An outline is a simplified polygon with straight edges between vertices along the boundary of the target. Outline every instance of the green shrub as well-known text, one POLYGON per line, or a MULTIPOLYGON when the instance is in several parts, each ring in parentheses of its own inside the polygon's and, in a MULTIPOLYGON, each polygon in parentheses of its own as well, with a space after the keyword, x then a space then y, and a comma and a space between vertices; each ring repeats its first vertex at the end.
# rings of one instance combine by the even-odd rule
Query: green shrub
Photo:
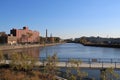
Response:
POLYGON ((10 65, 12 69, 21 70, 31 70, 33 68, 36 61, 36 59, 31 56, 27 54, 21 53, 13 53, 11 56, 11 60, 10 65))

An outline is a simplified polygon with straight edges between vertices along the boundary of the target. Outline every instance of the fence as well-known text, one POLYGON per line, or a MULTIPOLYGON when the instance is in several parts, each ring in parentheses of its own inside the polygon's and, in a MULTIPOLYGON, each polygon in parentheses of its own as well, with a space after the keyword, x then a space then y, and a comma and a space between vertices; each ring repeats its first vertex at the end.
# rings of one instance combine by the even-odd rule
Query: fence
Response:
MULTIPOLYGON (((120 69, 120 58, 58 58, 58 65, 62 67, 67 67, 65 66, 71 67, 69 65, 69 61, 72 59, 77 61, 81 61, 82 62, 80 66, 80 67, 87 68, 107 68, 112 67, 113 68, 120 69)), ((45 57, 41 57, 39 58, 41 62, 45 63, 47 60, 47 58, 45 57)))

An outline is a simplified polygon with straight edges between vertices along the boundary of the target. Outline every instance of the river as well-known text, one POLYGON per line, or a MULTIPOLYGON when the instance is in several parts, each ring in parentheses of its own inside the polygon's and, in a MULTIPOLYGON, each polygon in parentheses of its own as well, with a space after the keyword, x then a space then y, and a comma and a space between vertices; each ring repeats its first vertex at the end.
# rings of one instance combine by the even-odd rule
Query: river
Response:
MULTIPOLYGON (((25 53, 30 54, 35 57, 45 57, 50 55, 57 54, 58 57, 61 58, 120 58, 120 48, 114 48, 100 47, 96 47, 84 46, 80 44, 72 43, 64 43, 66 44, 61 44, 53 46, 39 47, 41 48, 37 47, 35 48, 21 49, 11 50, 1 51, 7 54, 14 53, 25 53)), ((83 71, 87 72, 89 77, 93 77, 96 79, 94 80, 99 80, 100 78, 100 72, 99 70, 83 69, 83 71)))
POLYGON ((4 50, 1 52, 9 54, 12 53, 25 53, 33 55, 35 57, 45 57, 50 55, 57 54, 58 57, 61 58, 120 58, 120 48, 114 48, 102 47, 98 47, 84 46, 80 44, 72 43, 64 43, 66 44, 61 44, 53 46, 40 47, 30 48, 26 49, 28 48, 20 49, 8 50, 4 50))
MULTIPOLYGON (((51 55, 55 54, 53 53, 58 54, 56 55, 60 58, 120 58, 120 48, 114 48, 102 47, 98 47, 84 46, 80 44, 72 43, 65 43, 67 44, 63 44, 54 46, 50 46, 43 48, 40 49, 40 57, 45 57, 51 55)), ((85 72, 89 74, 87 75, 92 78, 95 78, 95 80, 100 80, 100 70, 96 69, 81 69, 85 72)), ((115 71, 118 73, 120 73, 119 71, 115 71)))
POLYGON ((114 48, 100 47, 96 47, 84 46, 80 44, 72 43, 65 43, 67 44, 63 44, 54 46, 50 46, 43 48, 40 49, 40 55, 41 57, 45 57, 51 55, 53 55, 55 52, 59 58, 64 58, 62 57, 67 58, 120 58, 120 48, 114 48))

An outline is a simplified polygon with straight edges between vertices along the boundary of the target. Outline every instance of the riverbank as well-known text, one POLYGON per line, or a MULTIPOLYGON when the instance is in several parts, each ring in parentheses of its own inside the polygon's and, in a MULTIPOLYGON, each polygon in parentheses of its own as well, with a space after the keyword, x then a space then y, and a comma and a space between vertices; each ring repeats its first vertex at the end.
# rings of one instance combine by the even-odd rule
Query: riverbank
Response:
POLYGON ((116 48, 120 48, 120 45, 116 44, 96 44, 92 43, 94 44, 82 44, 85 46, 90 46, 99 47, 103 47, 116 48))
POLYGON ((22 44, 14 45, 2 45, 0 46, 0 50, 6 50, 19 49, 26 48, 39 47, 52 46, 60 44, 64 44, 62 43, 52 43, 48 44, 30 44, 20 45, 22 44))

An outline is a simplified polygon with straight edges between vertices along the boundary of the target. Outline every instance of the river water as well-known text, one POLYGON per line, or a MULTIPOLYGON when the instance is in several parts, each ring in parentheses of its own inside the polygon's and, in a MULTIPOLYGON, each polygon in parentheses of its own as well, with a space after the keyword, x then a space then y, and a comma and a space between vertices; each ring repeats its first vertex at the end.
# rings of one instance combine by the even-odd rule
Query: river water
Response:
POLYGON ((99 47, 84 46, 83 45, 74 43, 65 43, 67 44, 63 44, 54 46, 50 46, 43 48, 40 49, 40 55, 41 57, 45 57, 49 55, 54 55, 52 54, 56 53, 58 57, 63 58, 120 58, 120 48, 113 48, 99 47))
MULTIPOLYGON (((64 43, 66 44, 61 44, 53 46, 42 47, 38 48, 39 47, 34 48, 22 49, 12 50, 2 51, 7 54, 10 53, 25 53, 30 54, 35 57, 45 57, 50 56, 54 54, 58 54, 56 55, 60 58, 120 58, 120 48, 113 48, 99 47, 83 46, 84 45, 73 43, 64 43)), ((89 77, 93 77, 96 79, 94 80, 99 80, 100 78, 100 70, 96 70, 86 69, 84 70, 83 68, 83 71, 87 72, 89 77)))
POLYGON ((64 43, 66 44, 61 44, 53 46, 40 47, 30 48, 21 49, 7 50, 1 51, 4 53, 10 54, 11 53, 25 53, 33 55, 33 57, 44 57, 49 56, 54 54, 58 54, 56 55, 60 58, 120 58, 120 48, 115 48, 99 47, 83 46, 84 45, 73 43, 64 43))
MULTIPOLYGON (((54 46, 50 46, 46 47, 40 49, 40 55, 38 56, 43 57, 45 57, 50 56, 54 54, 58 54, 56 55, 60 58, 120 58, 120 48, 115 48, 99 47, 83 46, 84 45, 73 43, 68 43, 59 45, 54 46)), ((85 72, 88 73, 88 76, 94 78, 96 79, 94 80, 100 80, 100 70, 96 69, 92 70, 94 69, 90 70, 92 69, 81 69, 85 72)), ((120 73, 119 71, 115 71, 118 73, 120 73)))

